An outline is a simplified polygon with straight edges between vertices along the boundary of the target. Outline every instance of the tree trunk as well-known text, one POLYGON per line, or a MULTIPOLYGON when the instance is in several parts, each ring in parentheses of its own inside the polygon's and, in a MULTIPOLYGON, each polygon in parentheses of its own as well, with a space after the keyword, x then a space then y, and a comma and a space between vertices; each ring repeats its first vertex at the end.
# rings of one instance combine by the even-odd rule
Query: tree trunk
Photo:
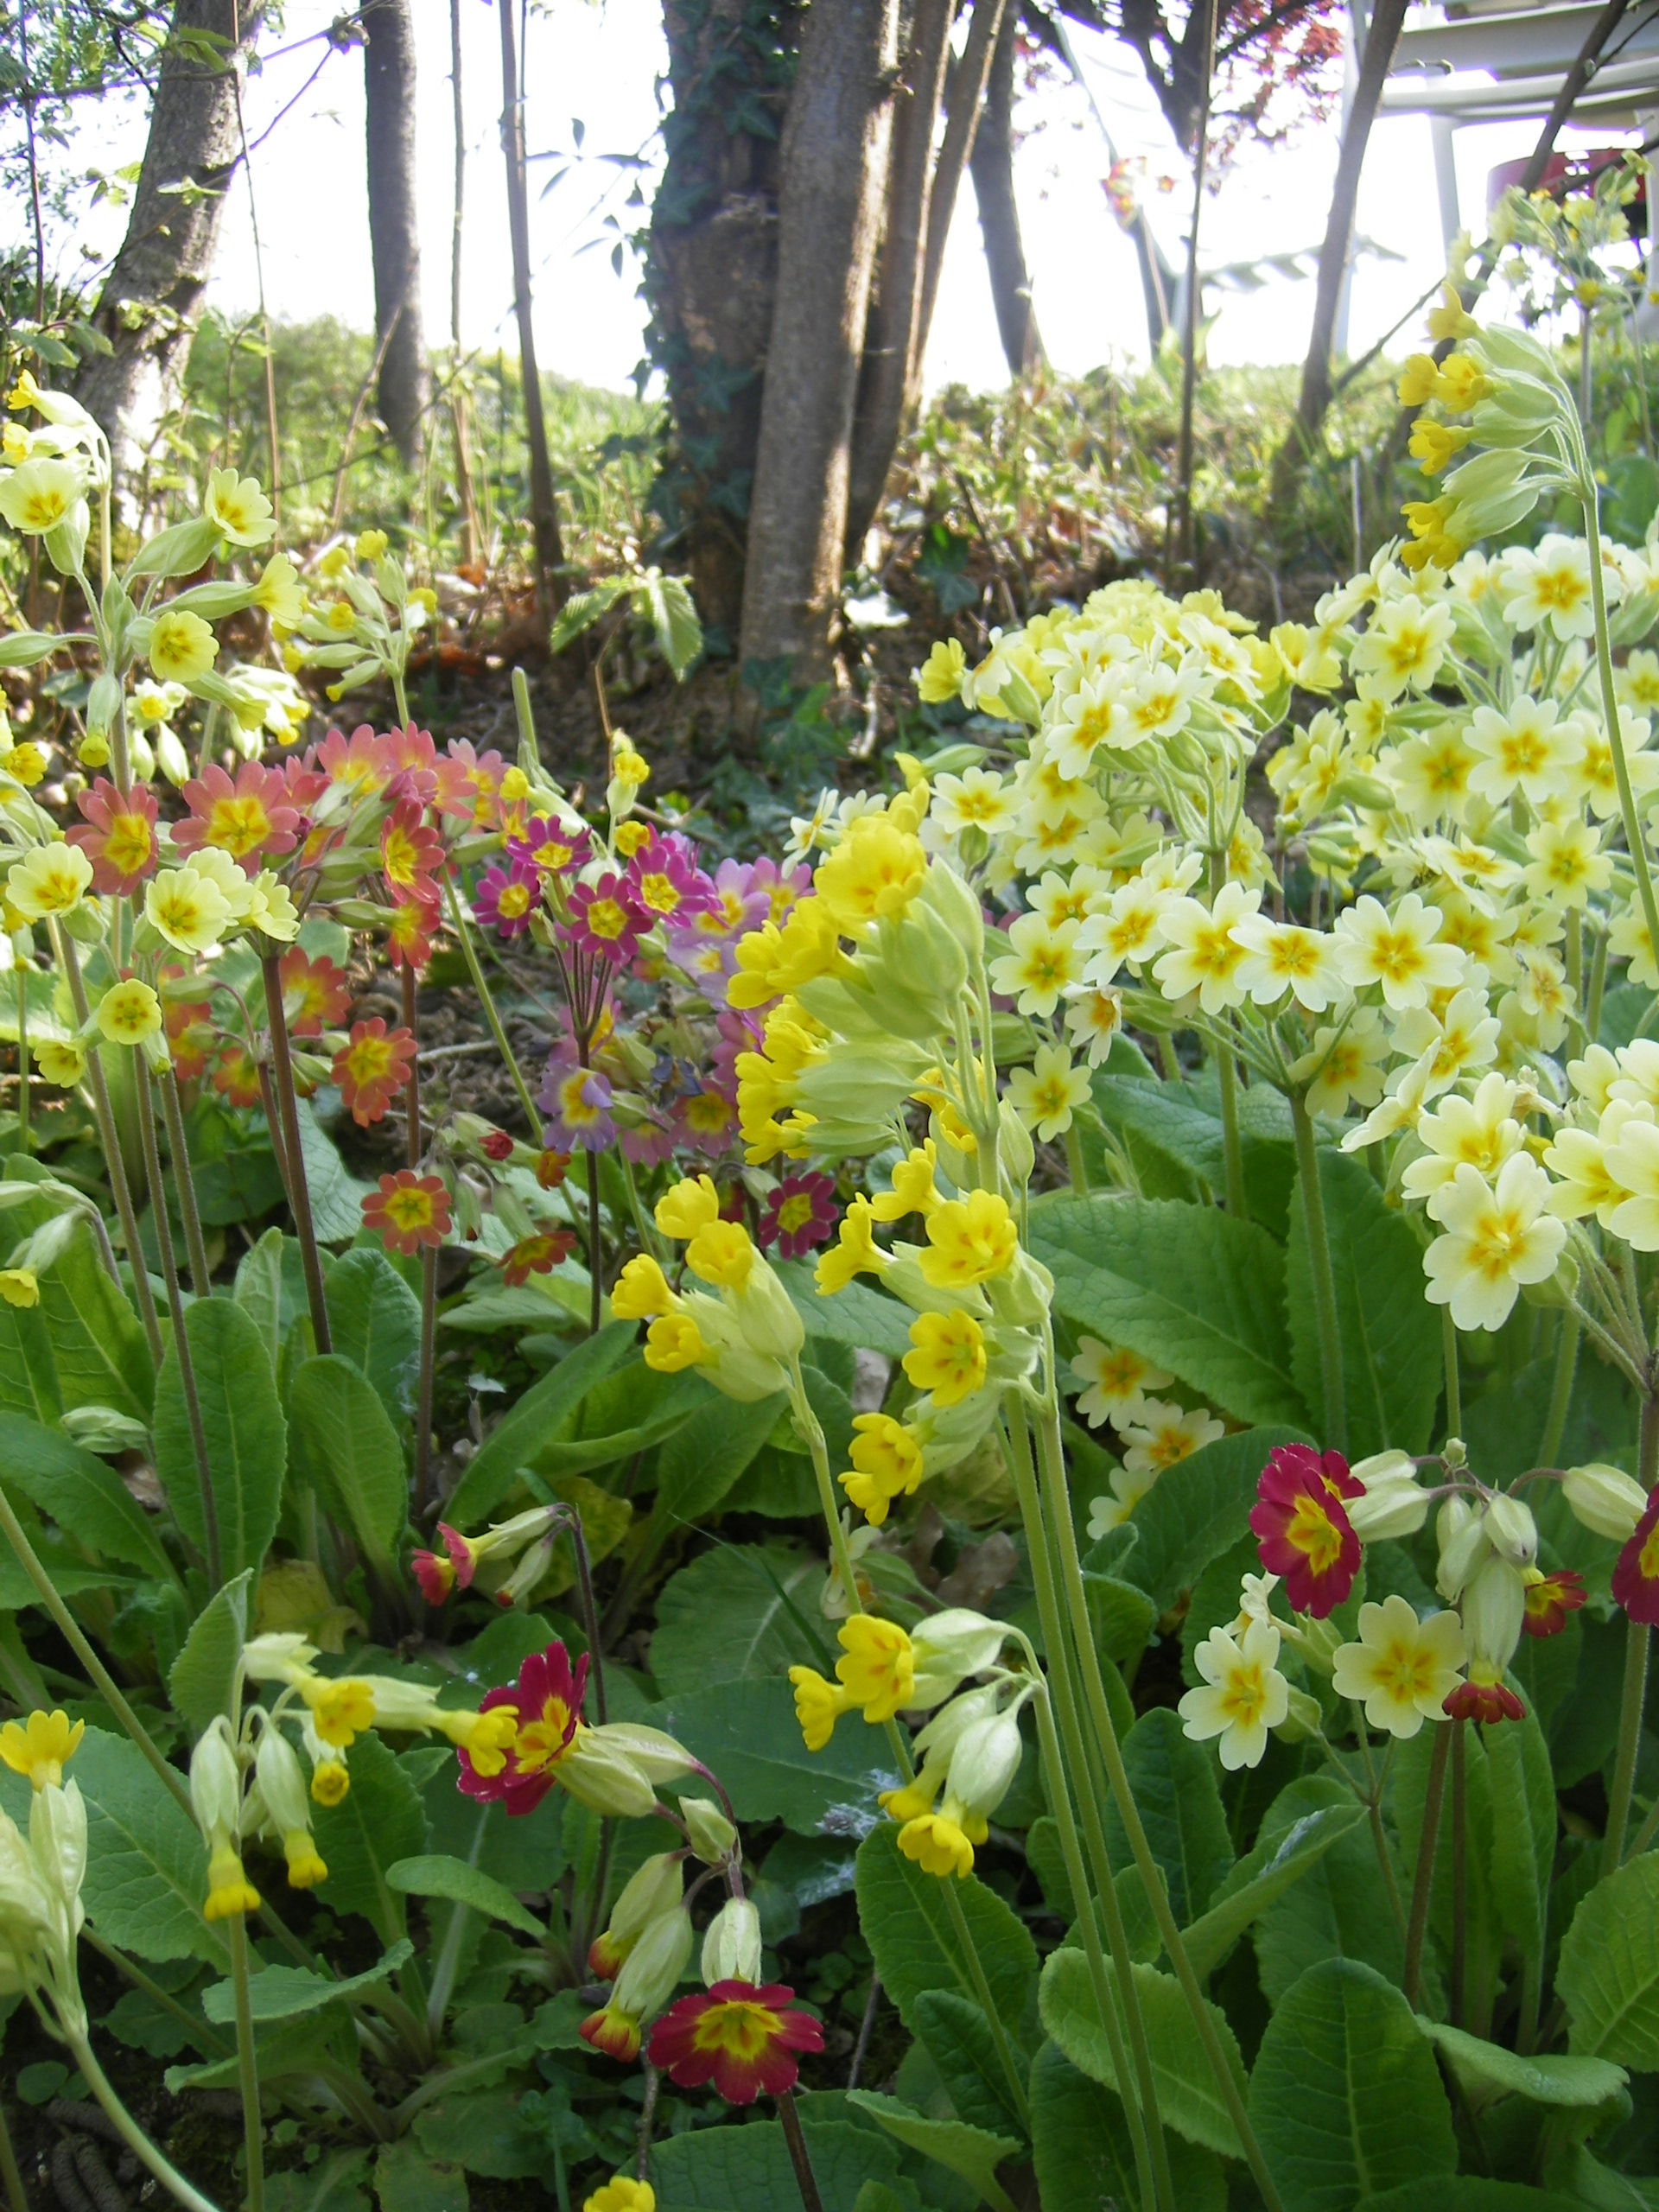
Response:
POLYGON ((884 237, 872 294, 853 435, 847 539, 848 564, 854 563, 879 505, 903 425, 914 334, 920 310, 924 256, 933 179, 935 130, 944 99, 953 0, 917 0, 900 77, 893 120, 884 237))
POLYGON ((1019 24, 1017 6, 1006 7, 969 162, 998 328, 1011 377, 1017 380, 1028 377, 1043 356, 1033 306, 1013 179, 1013 95, 1019 24))
POLYGON ((919 403, 925 350, 961 176, 971 155, 999 35, 1009 0, 976 0, 963 53, 949 76, 947 125, 938 159, 930 200, 920 304, 908 368, 906 416, 913 416, 919 403))
POLYGON ((526 160, 523 111, 511 0, 498 0, 503 86, 502 138, 505 168, 523 400, 530 460, 531 516, 535 545, 538 611, 550 622, 563 602, 567 588, 562 574, 563 554, 551 469, 533 327, 526 160))
POLYGON ((421 301, 421 266, 416 193, 416 67, 410 0, 374 0, 363 10, 368 202, 375 302, 375 327, 381 353, 378 394, 379 413, 407 467, 418 469, 423 460, 431 385, 421 301))
POLYGON ((1294 485, 1319 432, 1331 398, 1332 340, 1351 245, 1360 175, 1368 142, 1403 22, 1408 0, 1376 0, 1371 13, 1354 100, 1344 131, 1319 266, 1312 334, 1303 372, 1297 414, 1274 461, 1270 496, 1275 512, 1285 513, 1294 495, 1294 485))
POLYGON ((161 60, 146 146, 125 237, 102 289, 96 321, 113 350, 88 360, 77 380, 77 395, 109 435, 118 480, 130 480, 141 471, 155 445, 163 420, 176 405, 197 315, 213 267, 225 200, 241 149, 237 73, 253 48, 264 0, 175 0, 169 41, 161 60), (223 42, 224 61, 205 62, 198 39, 203 33, 223 42))
POLYGON ((852 425, 861 354, 887 171, 897 30, 896 0, 817 0, 807 15, 781 150, 778 282, 768 347, 743 597, 743 661, 789 664, 798 683, 818 682, 829 674, 848 516, 852 425))
POLYGON ((671 429, 653 501, 664 522, 667 543, 686 561, 704 625, 735 641, 741 614, 747 524, 760 435, 761 387, 777 277, 779 141, 786 114, 790 31, 787 0, 764 9, 747 0, 665 0, 664 13, 673 105, 663 122, 667 165, 652 207, 646 286, 652 314, 651 353, 666 377, 671 429))

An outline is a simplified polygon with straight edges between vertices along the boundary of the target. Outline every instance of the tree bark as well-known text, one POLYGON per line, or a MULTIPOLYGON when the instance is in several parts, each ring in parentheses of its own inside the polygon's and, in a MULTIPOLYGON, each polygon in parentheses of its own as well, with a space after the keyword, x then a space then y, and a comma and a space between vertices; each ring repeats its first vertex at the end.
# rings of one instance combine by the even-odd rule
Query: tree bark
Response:
POLYGON ((671 431, 654 499, 670 546, 686 561, 703 623, 735 640, 741 616, 747 526, 760 436, 762 382, 777 278, 779 139, 788 105, 789 7, 783 0, 763 11, 749 0, 665 0, 664 13, 673 106, 663 121, 667 166, 652 207, 646 287, 652 313, 651 352, 667 379, 671 431))
POLYGON ((372 0, 363 10, 368 205, 378 340, 382 349, 378 389, 378 411, 407 467, 419 468, 423 460, 431 383, 422 308, 420 249, 416 194, 416 66, 410 0, 372 0))
POLYGON ((781 151, 778 280, 766 364, 743 596, 742 656, 745 662, 789 663, 795 682, 811 684, 829 675, 847 524, 853 415, 888 160, 897 30, 896 0, 818 0, 807 14, 781 151))
POLYGON ((1296 481, 1323 422, 1332 392, 1332 347, 1340 297, 1351 247, 1359 181, 1365 152, 1404 19, 1408 0, 1376 0, 1372 10, 1354 100, 1345 128, 1319 266, 1312 333, 1304 369, 1296 416, 1274 461, 1270 498, 1276 512, 1286 512, 1296 481))
POLYGON ((105 283, 95 319, 113 350, 88 360, 77 380, 77 395, 109 435, 118 480, 130 480, 143 471, 167 415, 175 407, 202 297, 213 269, 225 200, 241 149, 237 74, 254 47, 264 0, 175 0, 168 43, 162 54, 143 162, 125 237, 105 283), (219 60, 204 59, 202 35, 219 42, 219 60))
POLYGON ((1042 358, 1042 345, 1036 324, 1014 188, 1013 96, 1019 24, 1018 7, 1010 3, 1005 10, 969 162, 998 329, 1011 376, 1018 381, 1030 375, 1042 358))
POLYGON ((911 359, 920 306, 925 248, 933 178, 935 129, 944 100, 953 0, 916 0, 899 86, 893 118, 884 235, 872 296, 855 418, 849 499, 847 550, 850 566, 874 518, 903 426, 911 359))
POLYGON ((563 553, 552 477, 533 327, 526 160, 522 101, 511 0, 498 0, 503 85, 502 137, 505 168, 523 399, 530 463, 531 516, 535 545, 538 609, 543 620, 550 621, 567 596, 563 574, 563 553))

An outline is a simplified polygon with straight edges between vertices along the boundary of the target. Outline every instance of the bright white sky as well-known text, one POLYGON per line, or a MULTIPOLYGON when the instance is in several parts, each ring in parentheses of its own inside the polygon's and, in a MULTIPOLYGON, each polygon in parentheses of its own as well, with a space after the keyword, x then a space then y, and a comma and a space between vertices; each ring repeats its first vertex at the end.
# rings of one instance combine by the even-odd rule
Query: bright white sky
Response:
MULTIPOLYGON (((611 215, 626 234, 641 218, 623 204, 637 175, 601 157, 644 155, 647 194, 659 159, 656 83, 665 65, 658 0, 552 0, 530 22, 526 140, 532 156, 569 156, 582 124, 582 155, 531 213, 537 341, 544 370, 602 386, 625 388, 641 354, 645 316, 632 256, 613 271, 611 215)), ((315 37, 338 11, 334 0, 286 0, 282 48, 249 86, 247 106, 268 307, 274 316, 299 320, 324 313, 367 328, 372 300, 364 175, 362 67, 356 52, 331 54, 310 90, 301 90, 325 49, 315 37), (260 144, 266 126, 297 93, 297 104, 260 144)), ((1039 327, 1051 359, 1065 373, 1146 356, 1146 330, 1135 251, 1109 214, 1100 184, 1108 163, 1081 92, 1066 82, 1021 106, 1016 185, 1039 327)), ((1427 123, 1401 117, 1374 130, 1359 200, 1358 234, 1403 258, 1360 262, 1351 301, 1351 350, 1369 347, 1434 279, 1445 260, 1427 123)), ((468 151, 461 337, 467 348, 511 345, 512 279, 498 124, 500 90, 498 16, 487 0, 462 0, 463 81, 468 151)), ((1245 154, 1203 218, 1205 266, 1319 245, 1338 149, 1334 127, 1282 150, 1245 154)), ((453 143, 447 0, 414 0, 420 67, 419 123, 425 318, 434 344, 448 340, 453 143)), ((1075 29, 1077 54, 1121 154, 1146 160, 1152 219, 1170 258, 1179 260, 1191 191, 1179 156, 1132 53, 1111 39, 1075 29), (1181 179, 1168 194, 1155 191, 1159 176, 1181 179)), ((952 380, 983 388, 1005 382, 969 185, 964 179, 943 278, 926 369, 930 388, 952 380)), ((1313 283, 1274 279, 1255 295, 1210 294, 1220 311, 1209 348, 1216 363, 1300 361, 1312 311, 1313 283)), ((1462 221, 1481 233, 1490 169, 1532 149, 1536 126, 1523 123, 1462 128, 1456 148, 1462 221)), ((232 191, 212 296, 226 310, 251 310, 257 298, 247 190, 239 178, 232 191)), ((143 115, 105 109, 77 154, 109 170, 142 153, 143 115)), ((118 241, 122 216, 95 209, 74 244, 105 256, 118 241)), ((532 195, 565 162, 552 157, 533 162, 532 195)), ((1414 325, 1389 349, 1404 352, 1414 325)))

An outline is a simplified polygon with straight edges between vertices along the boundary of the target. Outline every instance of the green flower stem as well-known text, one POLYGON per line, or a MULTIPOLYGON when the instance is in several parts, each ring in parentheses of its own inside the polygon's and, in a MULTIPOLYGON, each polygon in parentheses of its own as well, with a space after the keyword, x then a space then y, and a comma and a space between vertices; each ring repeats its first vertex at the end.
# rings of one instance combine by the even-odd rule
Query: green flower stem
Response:
POLYGON ((140 1063, 137 1089, 141 1141, 172 1326, 173 1346, 189 1426, 203 1521, 210 1588, 216 1592, 224 1581, 221 1540, 204 1424, 187 1331, 158 1147, 149 1065, 140 1063))
POLYGON ((308 1192, 280 970, 280 955, 274 950, 263 957, 262 969, 274 1084, 282 1126, 282 1151, 289 1169, 287 1192, 299 1246, 316 1352, 323 1356, 332 1351, 332 1337, 308 1192))
POLYGON ((1461 1436, 1462 1410, 1457 1329, 1448 1305, 1442 1308, 1442 1338, 1446 1407, 1446 1433, 1447 1436, 1461 1436))
POLYGON ((1593 1041, 1599 1036, 1610 943, 1610 932, 1605 927, 1598 931, 1592 966, 1585 1024, 1587 1042, 1593 1041))
POLYGON ((590 1283, 588 1335, 596 1335, 600 1328, 603 1294, 602 1279, 603 1268, 601 1235, 599 1154, 589 1148, 586 1155, 586 1177, 588 1204, 587 1243, 590 1283))
POLYGON ((1402 1987, 1408 2003, 1415 2008, 1421 1995, 1421 1967, 1446 1769, 1453 1723, 1437 1723, 1426 1784, 1421 1828, 1405 1948, 1402 1987))
MULTIPOLYGON (((1236 1065, 1231 1050, 1224 1046, 1215 1051, 1224 1147, 1224 1191, 1226 1211, 1238 1219, 1249 1218, 1238 1117, 1236 1065)), ((1209 887, 1213 902, 1227 881, 1225 850, 1212 849, 1209 860, 1209 887)))
POLYGON ((1573 1391, 1580 1335, 1580 1325, 1576 1316, 1569 1311, 1561 1312, 1553 1389, 1542 1440, 1537 1456, 1540 1465, 1553 1466, 1558 1462, 1573 1391))
POLYGON ((129 2114, 93 2054, 85 2031, 67 2038, 81 2072, 100 2105, 133 2153, 188 2212, 219 2212, 219 2208, 178 2172, 129 2114))
POLYGON ((478 957, 470 931, 461 907, 453 877, 445 876, 445 892, 451 918, 473 985, 478 994, 490 1031, 529 1122, 533 1142, 543 1126, 543 1117, 517 1063, 478 957))
POLYGON ((1451 2024, 1461 2029, 1467 2021, 1467 1843, 1466 1721, 1459 1718, 1452 1723, 1452 1950, 1450 2002, 1451 2024))
POLYGON ((1065 1482, 1057 1406, 1051 1397, 1042 1408, 1037 1428, 1038 1459, 1049 1523, 1057 1538, 1075 1651, 1081 1669, 1087 1705, 1111 1789, 1166 1951, 1185 1999, 1218 2088, 1268 2212, 1284 2212, 1283 2203, 1255 2138, 1244 2102, 1176 1923, 1134 1796, 1112 1718, 1093 1638, 1065 1482))
POLYGON ((1627 1859, 1640 1856, 1649 1849, 1653 1842, 1656 1834, 1659 1834, 1659 1798, 1656 1798, 1654 1804, 1650 1806, 1625 1854, 1627 1859))
POLYGON ((245 2151, 246 2212, 264 2212, 263 2134, 257 2059, 249 1984, 248 1948, 243 1916, 232 1915, 228 1929, 236 2020, 236 2034, 245 2151))
POLYGON ((1049 1792, 1090 1964, 1091 1983, 1108 2041, 1131 2135, 1143 2204, 1177 2209, 1147 2037, 1096 1797, 1090 1785, 1089 1764, 1037 1484, 1024 1408, 1016 1398, 1009 1406, 1009 1454, 1026 1531, 1048 1663, 1048 1683, 1036 1701, 1039 1742, 1049 1778, 1049 1792), (1134 2095, 1127 2092, 1131 2075, 1119 2021, 1119 2001, 1105 1973, 1095 1912, 1077 1843, 1067 1773, 1055 1726, 1056 1712, 1070 1758, 1070 1766, 1088 1836, 1095 1880, 1133 2056, 1134 2095))
POLYGON ((1074 1120, 1065 1133, 1065 1147, 1068 1174, 1074 1192, 1079 1195, 1087 1195, 1091 1188, 1079 1132, 1074 1120))
POLYGON ((176 1079, 170 1067, 159 1077, 163 1114, 189 1262, 194 1294, 200 1298, 211 1294, 211 1274, 188 1151, 176 1079))
POLYGON ((430 1466, 435 1356, 435 1332, 438 1249, 429 1245, 423 1247, 421 1263, 420 1329, 412 1504, 417 1517, 429 1504, 430 1488, 430 1466))
POLYGON ((9 2212, 29 2212, 29 2201, 16 2157, 5 2117, 3 2103, 0 2103, 0 2180, 3 2184, 9 2212))
POLYGON ((1623 825, 1650 946, 1656 959, 1659 959, 1659 908, 1637 806, 1619 718, 1602 569, 1596 487, 1581 437, 1577 441, 1580 502, 1585 521, 1601 702, 1614 768, 1623 825))
MULTIPOLYGON (((17 1109, 17 1140, 20 1151, 26 1157, 30 1154, 30 1058, 28 1038, 28 977, 29 970, 23 962, 18 960, 15 970, 17 1010, 18 1103, 17 1109)), ((8 2145, 3 2154, 9 2162, 10 2152, 8 2145)))
MULTIPOLYGON (((159 1368, 163 1356, 163 1341, 139 1236, 138 1225, 99 1046, 94 1045, 86 1056, 87 1074, 92 1094, 94 1114, 129 1260, 134 1300, 143 1324, 153 1363, 159 1368)), ((54 919, 49 925, 57 963, 68 981, 78 1024, 86 1025, 90 1011, 73 940, 54 919)))
POLYGON ((1332 1258, 1316 1141, 1304 1093, 1294 1090, 1290 1096, 1299 1177, 1310 1257, 1314 1312, 1318 1332, 1325 1447, 1346 1453, 1347 1438, 1343 1351, 1332 1258))
MULTIPOLYGON (((798 1427, 808 1445, 830 1543, 850 1614, 862 1611, 854 1565, 837 1503, 823 1432, 807 1397, 798 1353, 789 1362, 791 1404, 798 1427)), ((1026 2086, 963 1908, 950 1878, 941 1883, 941 1893, 976 1998, 984 2012, 1018 2112, 1025 2117, 1029 2108, 1026 2086)), ((906 1740, 896 1720, 888 1720, 885 1732, 905 1783, 912 1780, 914 1772, 906 1740)))
POLYGON ((4 1535, 24 1572, 37 1592, 41 1605, 79 1659, 89 1678, 194 1824, 194 1815, 189 1794, 182 1776, 168 1762, 99 1656, 47 1574, 3 1489, 0 1485, 0 1533, 4 1535))

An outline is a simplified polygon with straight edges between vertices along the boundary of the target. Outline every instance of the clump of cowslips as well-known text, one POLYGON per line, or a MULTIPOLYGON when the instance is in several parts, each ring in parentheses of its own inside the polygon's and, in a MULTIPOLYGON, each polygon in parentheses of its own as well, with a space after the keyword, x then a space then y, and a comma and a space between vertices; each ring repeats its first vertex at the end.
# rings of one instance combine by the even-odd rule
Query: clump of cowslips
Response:
POLYGON ((63 1771, 84 1735, 84 1722, 71 1723, 62 1711, 35 1711, 22 1722, 9 1721, 0 1730, 0 1762, 32 1784, 27 1835, 5 1814, 0 1814, 0 1995, 24 1995, 45 2008, 58 2031, 73 2043, 85 2039, 88 2021, 78 1978, 78 1938, 86 1916, 79 1895, 86 1862, 86 1814, 78 1783, 63 1771))

